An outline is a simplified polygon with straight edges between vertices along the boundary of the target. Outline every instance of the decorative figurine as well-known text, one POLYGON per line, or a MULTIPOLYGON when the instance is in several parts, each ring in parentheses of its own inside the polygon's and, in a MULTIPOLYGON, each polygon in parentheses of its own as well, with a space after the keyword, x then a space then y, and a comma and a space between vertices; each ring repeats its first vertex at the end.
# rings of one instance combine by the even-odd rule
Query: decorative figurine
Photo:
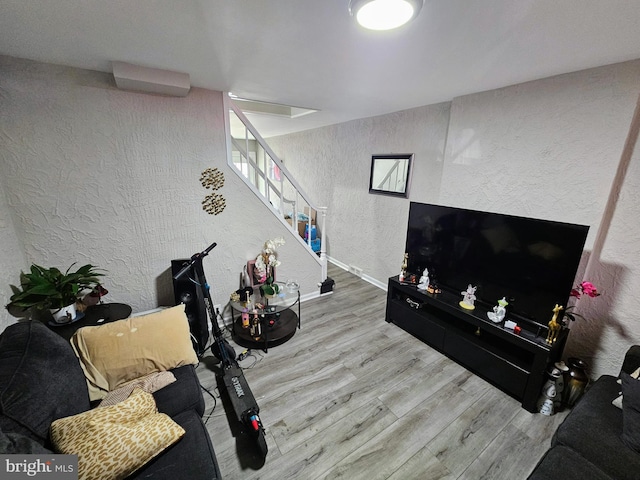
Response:
POLYGON ((426 291, 428 289, 429 283, 429 273, 427 268, 425 268, 421 277, 420 278, 419 283, 417 287, 420 290, 426 291))
POLYGON ((501 300, 498 300, 498 305, 493 307, 493 312, 487 312, 487 315, 490 320, 495 323, 499 323, 502 322, 506 314, 506 306, 508 306, 508 302, 506 300, 504 296, 501 300))
POLYGON ((564 374, 570 370, 563 361, 555 363, 550 375, 554 378, 555 382, 556 394, 554 401, 554 406, 556 411, 560 411, 562 404, 562 396, 564 389, 564 374))
POLYGON ((549 330, 548 335, 546 339, 546 343, 551 345, 556 341, 558 333, 559 333, 561 325, 557 321, 559 314, 563 307, 556 304, 553 310, 553 315, 551 320, 548 324, 549 330))
POLYGON ((555 404, 557 395, 556 382, 558 373, 555 370, 548 374, 548 379, 543 388, 538 401, 538 409, 539 413, 549 416, 553 415, 555 412, 555 404))
POLYGON ((428 293, 433 294, 438 294, 442 293, 442 291, 439 287, 438 285, 438 281, 435 270, 432 267, 430 274, 430 281, 427 290, 428 293))
POLYGON ((469 284, 466 291, 460 292, 463 296, 463 300, 458 303, 461 307, 472 311, 475 307, 474 302, 476 299, 475 292, 478 288, 469 284))
POLYGON ((408 265, 408 253, 405 253, 401 267, 401 271, 399 277, 399 281, 402 282, 405 280, 407 267, 408 265))

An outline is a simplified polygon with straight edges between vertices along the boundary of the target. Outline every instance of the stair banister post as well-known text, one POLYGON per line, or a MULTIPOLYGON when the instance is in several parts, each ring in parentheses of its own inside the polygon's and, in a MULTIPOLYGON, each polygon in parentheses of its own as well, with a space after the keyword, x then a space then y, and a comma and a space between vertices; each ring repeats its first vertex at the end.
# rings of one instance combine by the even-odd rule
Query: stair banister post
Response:
POLYGON ((321 275, 322 275, 321 281, 326 280, 328 275, 327 270, 327 261, 326 250, 327 240, 326 223, 327 207, 318 207, 317 211, 320 213, 320 225, 321 239, 320 258, 322 271, 321 275))
POLYGON ((284 208, 284 176, 285 178, 284 172, 280 171, 280 179, 279 183, 280 183, 279 189, 280 205, 280 211, 283 216, 287 214, 285 213, 284 208))
POLYGON ((291 223, 293 231, 297 236, 298 234, 298 194, 296 190, 296 199, 293 204, 292 221, 291 223))

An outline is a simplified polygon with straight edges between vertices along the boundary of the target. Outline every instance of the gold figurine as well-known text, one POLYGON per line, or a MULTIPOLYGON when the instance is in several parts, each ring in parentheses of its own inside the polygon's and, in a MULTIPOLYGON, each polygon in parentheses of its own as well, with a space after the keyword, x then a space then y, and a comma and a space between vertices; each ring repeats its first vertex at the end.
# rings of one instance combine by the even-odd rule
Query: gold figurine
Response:
POLYGON ((548 335, 546 340, 547 344, 553 344, 556 340, 561 327, 561 324, 557 322, 558 316, 563 307, 557 304, 556 304, 553 310, 553 315, 551 321, 548 323, 549 329, 548 335))

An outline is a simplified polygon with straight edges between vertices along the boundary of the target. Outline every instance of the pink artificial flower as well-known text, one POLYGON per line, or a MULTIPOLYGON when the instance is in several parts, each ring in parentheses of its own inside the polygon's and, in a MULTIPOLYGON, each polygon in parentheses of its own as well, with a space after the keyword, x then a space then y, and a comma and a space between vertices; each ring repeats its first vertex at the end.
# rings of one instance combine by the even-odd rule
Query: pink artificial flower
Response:
MULTIPOLYGON (((583 281, 578 285, 571 290, 570 296, 575 297, 579 299, 581 296, 581 294, 585 294, 590 297, 596 297, 600 295, 600 293, 598 293, 596 288, 591 282, 583 281)), ((562 319, 563 326, 567 324, 566 319, 573 321, 577 318, 584 318, 583 316, 575 312, 574 309, 576 308, 575 304, 567 307, 564 311, 562 319)))
POLYGON ((581 294, 585 294, 592 298, 601 295, 597 291, 597 289, 592 283, 587 281, 583 281, 582 283, 571 290, 570 296, 575 297, 579 299, 581 296, 581 294))
POLYGON ((585 281, 580 284, 582 292, 590 297, 595 297, 599 295, 595 286, 590 282, 585 281))

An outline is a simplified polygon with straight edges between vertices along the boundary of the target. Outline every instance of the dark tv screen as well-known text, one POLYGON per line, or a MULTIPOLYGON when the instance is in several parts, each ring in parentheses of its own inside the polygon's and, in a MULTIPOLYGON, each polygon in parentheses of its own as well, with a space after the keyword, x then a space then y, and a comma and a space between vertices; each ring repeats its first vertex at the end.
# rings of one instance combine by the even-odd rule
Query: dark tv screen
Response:
POLYGON ((477 287, 477 301, 489 308, 504 296, 509 301, 508 316, 518 316, 546 326, 550 319, 555 304, 565 305, 572 287, 583 250, 589 227, 580 225, 412 202, 409 215, 406 248, 408 255, 408 272, 419 275, 428 267, 430 280, 441 288, 455 293, 464 291, 470 283, 477 287))

